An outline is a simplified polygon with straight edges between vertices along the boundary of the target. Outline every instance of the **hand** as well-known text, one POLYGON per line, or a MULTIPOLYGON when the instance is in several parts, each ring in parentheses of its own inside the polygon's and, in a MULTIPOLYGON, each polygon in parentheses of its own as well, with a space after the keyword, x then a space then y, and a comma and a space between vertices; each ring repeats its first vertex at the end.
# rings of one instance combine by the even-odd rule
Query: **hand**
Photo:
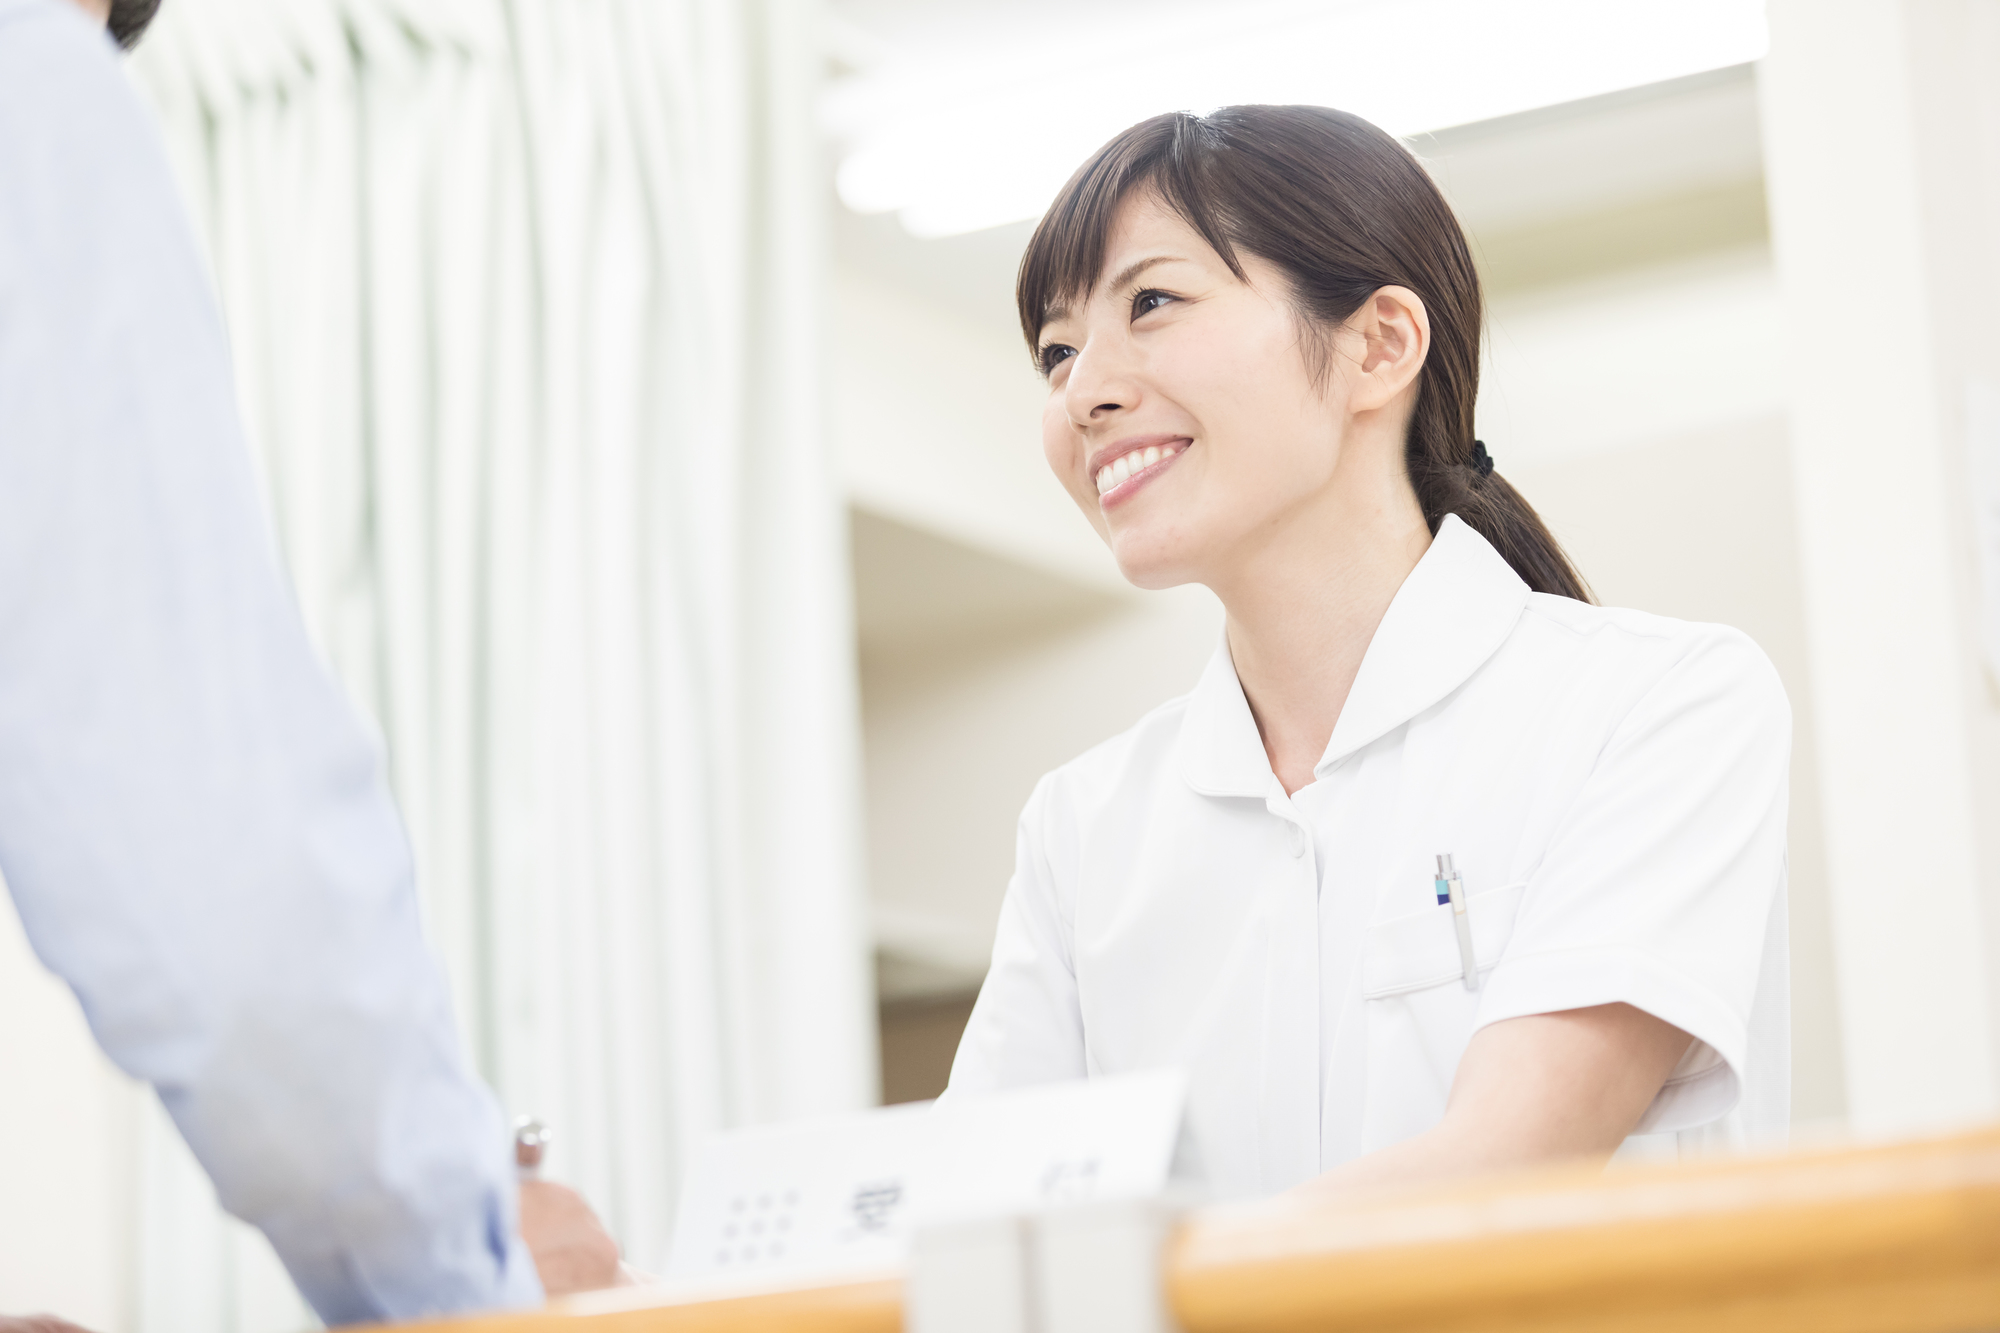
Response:
MULTIPOLYGON (((552 1298, 622 1284, 619 1249, 591 1208, 577 1192, 565 1186, 543 1181, 524 1181, 520 1187, 520 1232, 532 1255, 546 1295, 552 1298)), ((66 1325, 46 1330, 25 1328, 18 1333, 70 1333, 66 1325)), ((0 1333, 17 1333, 1 1323, 0 1333)))
POLYGON ((50 1315, 38 1315, 23 1317, 0 1316, 0 1333, 87 1333, 76 1325, 50 1315))

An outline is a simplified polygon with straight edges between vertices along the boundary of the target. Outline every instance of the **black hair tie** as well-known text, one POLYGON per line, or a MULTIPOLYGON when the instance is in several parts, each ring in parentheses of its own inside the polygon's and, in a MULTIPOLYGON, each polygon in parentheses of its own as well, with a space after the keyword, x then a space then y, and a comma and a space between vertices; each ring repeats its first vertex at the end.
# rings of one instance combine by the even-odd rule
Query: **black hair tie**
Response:
POLYGON ((1473 458, 1471 464, 1478 476, 1483 478, 1491 475, 1494 469, 1494 462, 1482 441, 1476 439, 1473 443, 1473 458))

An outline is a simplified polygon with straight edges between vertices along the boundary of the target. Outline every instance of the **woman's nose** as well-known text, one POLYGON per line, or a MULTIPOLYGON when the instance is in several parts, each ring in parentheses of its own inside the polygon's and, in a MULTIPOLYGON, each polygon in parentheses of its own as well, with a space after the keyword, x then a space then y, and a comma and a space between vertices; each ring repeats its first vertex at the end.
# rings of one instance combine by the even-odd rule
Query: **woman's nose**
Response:
POLYGON ((1091 348, 1077 355, 1065 391, 1065 408, 1073 424, 1081 430, 1101 422, 1114 413, 1135 406, 1137 391, 1129 366, 1122 364, 1115 349, 1091 348))

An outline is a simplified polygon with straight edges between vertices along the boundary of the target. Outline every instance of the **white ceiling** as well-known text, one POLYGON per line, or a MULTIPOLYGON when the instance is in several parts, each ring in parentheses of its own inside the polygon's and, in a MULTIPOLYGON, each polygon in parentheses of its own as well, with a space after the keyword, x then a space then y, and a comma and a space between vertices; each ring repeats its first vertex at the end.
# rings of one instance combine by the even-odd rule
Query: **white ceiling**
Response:
POLYGON ((863 210, 894 209, 918 235, 941 235, 1034 215, 1092 148, 1124 126, 1166 109, 1244 102, 1330 102, 1404 135, 1461 125, 1656 83, 1757 58, 1767 43, 1758 0, 1156 0, 1142 5, 1131 0, 952 0, 835 0, 831 23, 838 73, 822 99, 821 122, 839 149, 840 196, 863 210))
POLYGON ((1762 178, 1762 155, 1753 66, 1738 66, 1414 137, 1408 141, 1432 169, 1468 230, 1477 233, 1510 230, 1762 178))
MULTIPOLYGON (((1762 160, 1753 66, 1735 67, 1414 137, 1410 144, 1430 165, 1470 232, 1479 237, 1762 179, 1762 160)), ((986 327, 1011 327, 1013 275, 1033 225, 1020 223, 928 241, 909 236, 890 213, 861 217, 834 203, 834 247, 838 262, 948 308, 986 327)), ((908 9, 900 0, 839 0, 841 9, 908 9)), ((1077 0, 1086 8, 1112 10, 1127 0, 1077 0)), ((1031 9, 1043 0, 1022 0, 1031 9)))

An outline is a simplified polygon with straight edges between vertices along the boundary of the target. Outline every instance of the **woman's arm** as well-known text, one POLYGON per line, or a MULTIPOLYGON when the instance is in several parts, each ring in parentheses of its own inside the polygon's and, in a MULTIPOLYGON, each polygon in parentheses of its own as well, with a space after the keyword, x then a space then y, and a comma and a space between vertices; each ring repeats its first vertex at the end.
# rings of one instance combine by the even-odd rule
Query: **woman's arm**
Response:
POLYGON ((1050 774, 1038 782, 1018 822, 1016 868, 1002 904, 991 963, 955 1056, 946 1097, 985 1093, 1012 1086, 1086 1078, 1082 1018, 1062 890, 1049 856, 1052 792, 1060 774, 1050 774))
POLYGON ((1691 1043, 1689 1034, 1631 1005, 1619 1003, 1511 1019, 1489 1025, 1475 1034, 1459 1064, 1443 1120, 1423 1134, 1343 1164, 1309 1182, 1303 1190, 1340 1192, 1428 1182, 1579 1157, 1608 1158, 1638 1122, 1691 1043))

